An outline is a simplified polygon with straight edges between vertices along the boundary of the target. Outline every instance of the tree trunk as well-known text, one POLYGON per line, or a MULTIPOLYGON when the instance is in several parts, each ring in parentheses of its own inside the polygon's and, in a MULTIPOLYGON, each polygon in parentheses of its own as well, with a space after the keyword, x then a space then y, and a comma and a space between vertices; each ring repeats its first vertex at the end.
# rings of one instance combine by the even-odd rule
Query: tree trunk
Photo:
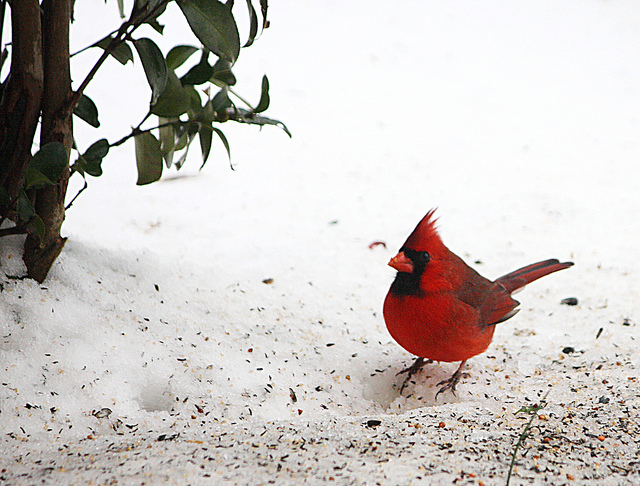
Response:
POLYGON ((12 202, 0 208, 0 215, 16 221, 15 202, 21 190, 26 166, 31 158, 31 149, 40 114, 41 97, 43 92, 44 76, 42 57, 42 48, 41 13, 38 0, 18 0, 13 2, 11 7, 12 27, 12 54, 10 75, 0 103, 0 187, 4 188, 12 202))
POLYGON ((68 160, 73 140, 72 116, 74 108, 69 103, 72 94, 70 70, 69 37, 69 30, 72 13, 72 0, 44 0, 42 4, 43 16, 43 30, 44 88, 42 100, 41 146, 54 141, 60 142, 65 146, 67 153, 67 167, 57 184, 35 191, 34 204, 37 215, 42 219, 45 229, 42 239, 37 234, 29 233, 25 243, 23 258, 27 267, 27 276, 41 282, 45 279, 53 263, 60 253, 66 240, 60 233, 65 214, 65 197, 70 173, 68 160))

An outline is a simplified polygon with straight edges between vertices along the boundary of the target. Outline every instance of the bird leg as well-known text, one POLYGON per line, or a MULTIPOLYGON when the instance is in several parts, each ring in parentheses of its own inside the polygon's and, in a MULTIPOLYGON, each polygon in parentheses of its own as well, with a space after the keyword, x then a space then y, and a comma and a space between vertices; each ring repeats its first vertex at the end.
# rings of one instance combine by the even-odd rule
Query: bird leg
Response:
POLYGON ((432 360, 423 358, 422 357, 418 357, 413 364, 409 367, 404 369, 397 373, 396 377, 401 374, 407 373, 407 376, 402 385, 400 390, 400 394, 401 394, 411 378, 426 364, 434 362, 432 360))
POLYGON ((445 391, 450 390, 455 397, 455 390, 458 383, 463 376, 468 376, 468 373, 462 373, 462 369, 466 362, 466 360, 461 362, 458 368, 450 378, 442 381, 437 384, 437 386, 443 385, 438 391, 435 396, 436 401, 438 396, 438 395, 445 391))

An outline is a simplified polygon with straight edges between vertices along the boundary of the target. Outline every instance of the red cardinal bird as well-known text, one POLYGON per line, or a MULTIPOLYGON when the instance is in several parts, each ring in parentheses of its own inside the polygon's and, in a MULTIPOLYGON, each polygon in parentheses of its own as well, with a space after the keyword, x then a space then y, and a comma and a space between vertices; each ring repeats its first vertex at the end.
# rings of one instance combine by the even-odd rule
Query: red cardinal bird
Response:
POLYGON ((513 292, 546 275, 573 266, 572 262, 560 263, 556 258, 532 264, 505 275, 492 282, 479 274, 445 246, 435 228, 434 210, 430 210, 420 222, 401 248, 399 252, 388 264, 398 271, 385 300, 383 311, 385 321, 390 334, 404 349, 418 357, 415 364, 400 373, 407 372, 408 376, 401 388, 401 393, 409 379, 427 362, 436 361, 452 362, 461 361, 460 366, 450 379, 439 382, 438 386, 443 385, 435 396, 450 388, 455 395, 455 388, 462 375, 462 368, 468 359, 485 351, 491 342, 496 325, 514 316, 518 311, 519 302, 510 297, 513 292))

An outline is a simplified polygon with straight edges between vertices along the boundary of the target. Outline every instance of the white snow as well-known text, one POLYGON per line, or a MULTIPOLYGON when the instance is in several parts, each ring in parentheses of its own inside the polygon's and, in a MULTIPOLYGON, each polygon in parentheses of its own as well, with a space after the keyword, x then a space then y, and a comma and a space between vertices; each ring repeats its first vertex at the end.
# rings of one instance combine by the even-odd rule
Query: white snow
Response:
MULTIPOLYGON (((283 120, 294 134, 290 141, 279 129, 223 126, 231 142, 233 172, 219 143, 203 171, 195 149, 182 172, 167 172, 160 183, 136 188, 133 143, 112 151, 104 162, 104 176, 93 180, 68 213, 64 231, 70 238, 44 284, 13 278, 23 273, 18 237, 3 239, 0 248, 0 482, 10 484, 294 484, 330 481, 336 484, 504 484, 512 452, 530 416, 516 411, 548 397, 518 455, 512 484, 638 484, 638 387, 640 195, 640 6, 631 1, 443 2, 405 0, 396 2, 272 2, 270 27, 252 47, 243 51, 236 69, 240 92, 257 101, 262 73, 270 77, 272 104, 267 115, 283 120), (490 350, 470 360, 456 396, 446 394, 434 402, 435 384, 455 371, 456 363, 429 364, 400 397, 396 374, 414 359, 390 339, 381 316, 382 302, 394 273, 386 264, 422 216, 436 206, 444 243, 490 279, 529 263, 552 257, 576 262, 574 267, 536 282, 519 294, 521 313, 498 327, 490 350), (579 306, 560 305, 565 297, 578 297, 579 306)), ((141 68, 112 61, 87 92, 98 104, 103 127, 95 131, 77 120, 77 142, 84 148, 103 136, 116 141, 143 117, 150 96, 141 68)), ((115 5, 77 4, 77 48, 98 39, 116 13, 115 5), (96 17, 94 24, 82 24, 83 14, 96 17)), ((194 41, 166 18, 168 26, 163 48, 194 41)), ((98 53, 87 52, 73 79, 80 80, 98 53)))

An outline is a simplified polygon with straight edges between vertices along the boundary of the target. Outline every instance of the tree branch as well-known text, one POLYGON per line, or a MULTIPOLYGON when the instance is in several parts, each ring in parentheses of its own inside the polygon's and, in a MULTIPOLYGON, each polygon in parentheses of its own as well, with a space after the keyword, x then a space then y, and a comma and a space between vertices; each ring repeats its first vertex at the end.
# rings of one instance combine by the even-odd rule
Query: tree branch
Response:
POLYGON ((0 185, 6 189, 11 199, 15 199, 20 191, 25 168, 31 157, 31 150, 40 114, 40 105, 43 91, 44 77, 42 54, 42 34, 40 6, 38 0, 24 0, 12 3, 11 12, 12 40, 12 50, 10 74, 4 90, 0 107, 0 185))
POLYGON ((24 234, 27 232, 26 229, 27 224, 20 224, 22 225, 17 225, 10 228, 8 228, 0 229, 0 238, 3 237, 7 236, 20 234, 24 234))
POLYGON ((118 30, 116 36, 112 38, 112 39, 108 46, 104 49, 102 54, 80 85, 74 92, 69 101, 70 108, 74 109, 87 86, 106 60, 117 47, 125 41, 124 37, 120 38, 126 34, 126 31, 129 26, 129 22, 124 22, 118 30))
POLYGON ((171 0, 162 0, 152 11, 140 10, 136 11, 134 6, 134 10, 131 15, 130 19, 122 24, 109 44, 104 50, 101 56, 75 91, 69 102, 71 109, 75 108, 84 91, 106 60, 117 47, 127 40, 132 40, 131 35, 142 24, 160 14, 171 0))
POLYGON ((53 263, 62 250, 66 240, 60 233, 65 216, 64 203, 69 176, 69 156, 73 142, 72 111, 69 102, 72 93, 69 52, 69 35, 72 12, 72 0, 42 0, 43 34, 44 86, 42 102, 42 115, 40 131, 41 146, 51 142, 61 142, 66 151, 66 166, 56 183, 34 191, 34 209, 41 222, 41 231, 29 227, 24 246, 23 260, 27 269, 27 276, 41 282, 45 279, 53 263))
POLYGON ((140 125, 145 122, 148 115, 138 127, 132 129, 131 133, 123 137, 119 140, 113 143, 108 144, 111 147, 119 146, 121 145, 131 138, 141 134, 151 132, 151 131, 170 126, 193 123, 199 123, 197 122, 187 122, 177 121, 164 123, 147 129, 140 129, 140 125))

